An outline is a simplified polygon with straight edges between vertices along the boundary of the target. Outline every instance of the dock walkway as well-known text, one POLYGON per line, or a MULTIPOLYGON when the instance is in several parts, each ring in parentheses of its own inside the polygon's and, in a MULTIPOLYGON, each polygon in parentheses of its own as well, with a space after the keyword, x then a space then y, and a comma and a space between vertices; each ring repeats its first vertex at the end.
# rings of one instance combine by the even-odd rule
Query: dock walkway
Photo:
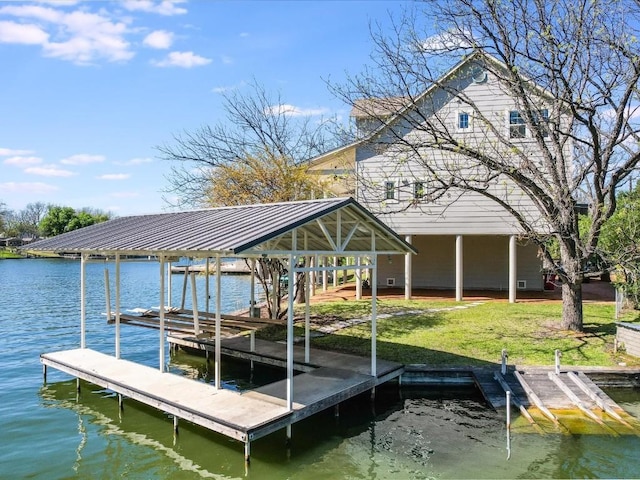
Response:
MULTIPOLYGON (((378 360, 378 376, 370 376, 371 360, 357 356, 313 350, 314 365, 304 362, 304 351, 294 347, 297 364, 304 373, 295 376, 293 383, 293 406, 291 412, 287 408, 287 380, 278 381, 253 390, 242 392, 220 389, 205 383, 111 356, 89 349, 77 349, 41 354, 41 361, 45 367, 49 366, 170 414, 245 443, 245 457, 249 457, 250 442, 285 427, 361 393, 371 390, 377 385, 402 374, 404 365, 378 360)), ((242 344, 239 337, 224 340, 235 342, 236 348, 231 344, 226 344, 224 354, 235 351, 237 356, 248 358, 271 360, 275 366, 286 362, 286 345, 256 340, 256 351, 252 353, 249 345, 242 344)))

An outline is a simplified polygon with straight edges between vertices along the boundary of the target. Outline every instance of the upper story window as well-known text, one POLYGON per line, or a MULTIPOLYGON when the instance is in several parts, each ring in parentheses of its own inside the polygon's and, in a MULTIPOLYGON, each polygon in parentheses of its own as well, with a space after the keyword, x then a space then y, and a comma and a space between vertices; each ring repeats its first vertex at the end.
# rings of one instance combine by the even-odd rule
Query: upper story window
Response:
POLYGON ((459 112, 458 115, 458 129, 461 130, 466 130, 470 129, 470 116, 468 112, 459 112))
POLYGON ((509 138, 526 138, 526 127, 524 119, 518 111, 509 111, 509 138))
MULTIPOLYGON (((524 118, 519 111, 509 111, 509 138, 527 138, 527 129, 524 118)), ((548 126, 549 118, 549 114, 548 109, 542 109, 536 112, 532 112, 532 116, 533 124, 539 127, 543 137, 547 137, 549 134, 548 126)))
POLYGON ((414 200, 423 200, 426 195, 426 182, 422 181, 417 181, 414 183, 413 196, 414 200))
POLYGON ((387 181, 384 183, 385 193, 385 200, 395 200, 396 198, 396 185, 394 181, 387 181))

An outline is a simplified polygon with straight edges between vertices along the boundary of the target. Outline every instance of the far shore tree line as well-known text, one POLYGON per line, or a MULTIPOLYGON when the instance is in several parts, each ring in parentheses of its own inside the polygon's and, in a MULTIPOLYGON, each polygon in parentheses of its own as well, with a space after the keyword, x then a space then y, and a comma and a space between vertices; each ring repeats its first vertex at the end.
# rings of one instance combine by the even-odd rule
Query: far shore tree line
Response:
POLYGON ((9 238, 30 239, 54 236, 80 228, 109 220, 113 215, 98 209, 86 207, 78 210, 67 206, 60 206, 38 202, 29 203, 23 209, 14 211, 8 209, 2 199, 0 199, 0 237, 9 238))
MULTIPOLYGON (((399 18, 392 18, 392 33, 372 30, 371 64, 341 84, 329 83, 329 89, 349 106, 361 109, 370 104, 369 116, 376 125, 387 125, 389 108, 377 109, 375 99, 388 107, 392 99, 394 119, 416 134, 404 135, 404 129, 391 130, 383 145, 370 138, 372 148, 383 151, 391 145, 419 167, 416 179, 438 188, 440 199, 455 191, 476 192, 497 202, 514 215, 526 237, 538 246, 542 255, 562 281, 563 309, 562 327, 570 330, 583 331, 582 288, 589 263, 597 262, 617 272, 616 280, 638 304, 640 253, 640 192, 638 187, 623 192, 640 170, 640 3, 623 0, 545 0, 514 0, 506 3, 489 0, 451 0, 447 2, 417 2, 399 18), (534 165, 520 144, 504 133, 504 119, 482 116, 482 109, 462 91, 453 90, 440 78, 448 66, 478 51, 498 60, 486 65, 514 101, 531 147, 542 153, 542 159, 534 165), (496 137, 491 142, 465 143, 437 112, 428 116, 414 110, 426 89, 434 84, 472 114, 476 123, 496 137), (541 232, 538 225, 519 214, 518 207, 494 195, 488 185, 505 177, 528 196, 549 228, 541 232), (430 163, 433 150, 447 156, 447 172, 436 171, 430 163), (589 207, 583 218, 576 207, 581 202, 589 207), (468 176, 472 164, 476 177, 468 176), (551 105, 541 105, 541 96, 551 105)), ((277 95, 270 95, 255 81, 243 91, 236 90, 221 94, 225 116, 219 123, 176 134, 171 141, 157 147, 159 156, 172 164, 167 191, 174 206, 206 207, 317 198, 326 188, 307 172, 308 160, 357 138, 336 123, 301 116, 277 95)), ((263 260, 262 270, 278 278, 284 271, 278 261, 263 260)), ((279 301, 269 305, 270 316, 283 316, 279 301)))

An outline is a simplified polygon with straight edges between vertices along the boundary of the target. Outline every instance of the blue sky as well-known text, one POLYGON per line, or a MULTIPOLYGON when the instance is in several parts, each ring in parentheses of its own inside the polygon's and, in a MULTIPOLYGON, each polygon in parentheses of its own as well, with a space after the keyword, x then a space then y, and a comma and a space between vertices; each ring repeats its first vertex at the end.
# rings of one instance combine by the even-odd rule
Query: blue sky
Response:
POLYGON ((170 164, 157 158, 156 146, 172 141, 172 135, 222 120, 220 91, 236 89, 241 93, 253 79, 269 91, 276 92, 300 114, 347 117, 349 108, 328 92, 324 79, 340 82, 347 72, 356 74, 368 63, 372 47, 369 27, 372 22, 389 23, 389 14, 400 15, 408 3, 400 1, 167 1, 149 0, 93 1, 58 0, 31 2, 0 1, 0 201, 15 211, 36 200, 75 208, 92 207, 122 215, 163 211, 167 206, 162 197, 170 164))

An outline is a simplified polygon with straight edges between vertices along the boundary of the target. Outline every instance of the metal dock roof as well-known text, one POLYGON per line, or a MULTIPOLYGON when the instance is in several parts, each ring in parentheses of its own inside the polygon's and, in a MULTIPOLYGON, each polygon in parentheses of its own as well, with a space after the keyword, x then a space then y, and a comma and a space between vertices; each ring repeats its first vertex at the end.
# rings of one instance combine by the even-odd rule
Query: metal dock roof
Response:
POLYGON ((113 254, 161 254, 195 256, 228 255, 279 255, 293 252, 338 253, 376 252, 381 254, 416 252, 414 248, 352 198, 329 199, 250 205, 122 217, 32 243, 28 250, 43 251, 113 254))

